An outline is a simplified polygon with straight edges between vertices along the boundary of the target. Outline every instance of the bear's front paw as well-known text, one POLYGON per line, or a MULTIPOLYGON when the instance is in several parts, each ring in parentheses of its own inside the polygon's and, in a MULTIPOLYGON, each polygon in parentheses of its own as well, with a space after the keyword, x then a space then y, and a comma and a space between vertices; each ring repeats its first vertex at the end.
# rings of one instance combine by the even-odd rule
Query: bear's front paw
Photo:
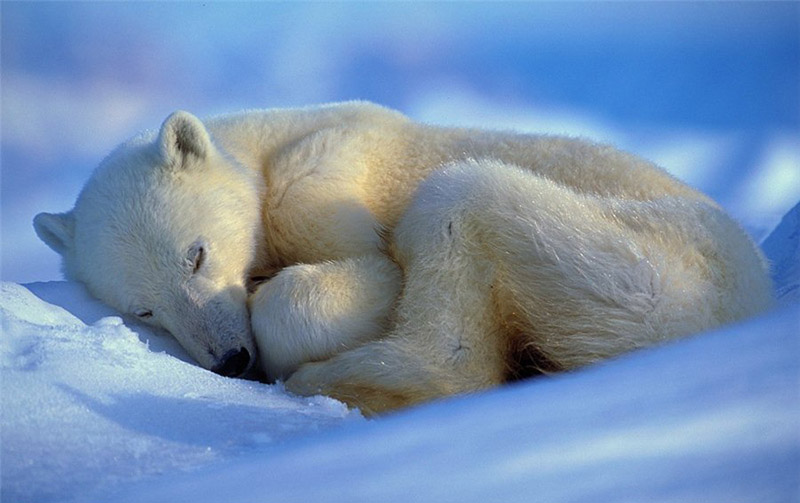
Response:
POLYGON ((326 387, 321 378, 321 369, 322 365, 319 363, 305 363, 285 381, 285 389, 292 393, 303 396, 310 396, 326 394, 326 387))

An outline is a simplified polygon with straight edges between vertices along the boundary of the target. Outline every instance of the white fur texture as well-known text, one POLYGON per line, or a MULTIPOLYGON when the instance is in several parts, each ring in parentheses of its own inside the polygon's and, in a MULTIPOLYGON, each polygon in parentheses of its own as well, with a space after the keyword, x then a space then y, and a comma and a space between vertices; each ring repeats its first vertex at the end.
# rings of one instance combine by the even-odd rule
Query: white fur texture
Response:
POLYGON ((168 118, 158 135, 144 135, 118 148, 97 170, 69 214, 37 216, 35 226, 40 237, 63 256, 66 274, 85 282, 98 297, 127 312, 153 311, 152 322, 168 329, 206 367, 217 365, 221 354, 237 346, 252 349, 251 326, 263 370, 272 378, 288 378, 287 387, 299 393, 326 393, 374 413, 452 393, 467 392, 502 383, 526 365, 541 371, 569 369, 753 315, 770 306, 771 290, 763 257, 742 230, 712 201, 645 161, 610 147, 575 139, 417 125, 397 112, 360 102, 299 109, 250 111, 201 122, 183 111, 168 118), (269 277, 248 300, 252 324, 247 324, 244 289, 249 276, 269 277), (197 248, 204 250, 202 267, 192 273, 197 248))
POLYGON ((324 263, 296 265, 285 268, 256 292, 250 299, 252 315, 251 324, 258 337, 259 346, 265 349, 261 354, 263 368, 270 379, 286 379, 304 362, 323 360, 335 354, 360 346, 388 328, 387 320, 401 286, 401 274, 397 266, 377 255, 366 256, 324 263))

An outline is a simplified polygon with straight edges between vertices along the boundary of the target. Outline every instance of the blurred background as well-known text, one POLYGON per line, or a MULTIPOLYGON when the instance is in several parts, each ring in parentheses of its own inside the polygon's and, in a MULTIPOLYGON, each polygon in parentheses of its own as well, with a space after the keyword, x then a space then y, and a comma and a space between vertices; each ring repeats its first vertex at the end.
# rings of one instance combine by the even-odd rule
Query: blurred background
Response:
POLYGON ((423 122, 585 136, 629 150, 651 160, 720 201, 759 241, 800 198, 800 2, 572 3, 0 3, 1 9, 0 127, 0 276, 5 280, 23 282, 60 279, 58 256, 37 240, 30 221, 40 211, 67 211, 94 167, 114 146, 142 129, 155 129, 172 110, 183 109, 204 116, 247 108, 285 107, 363 98, 387 105, 423 122))

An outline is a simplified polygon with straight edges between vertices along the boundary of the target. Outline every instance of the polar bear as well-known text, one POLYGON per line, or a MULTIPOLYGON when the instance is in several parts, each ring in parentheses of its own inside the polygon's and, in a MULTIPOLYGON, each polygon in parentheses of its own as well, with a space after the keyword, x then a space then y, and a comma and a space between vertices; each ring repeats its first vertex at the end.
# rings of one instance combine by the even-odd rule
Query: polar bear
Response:
POLYGON ((456 393, 476 391, 529 375, 567 370, 757 314, 773 301, 765 261, 753 242, 713 201, 638 157, 581 139, 430 126, 413 122, 400 113, 363 101, 304 108, 248 111, 202 121, 182 110, 168 117, 158 132, 145 132, 117 148, 97 168, 68 213, 36 215, 33 226, 43 242, 62 255, 65 276, 85 283, 95 297, 172 333, 201 366, 227 376, 244 375, 258 361, 267 378, 284 380, 288 390, 301 394, 327 394, 373 414, 456 393))

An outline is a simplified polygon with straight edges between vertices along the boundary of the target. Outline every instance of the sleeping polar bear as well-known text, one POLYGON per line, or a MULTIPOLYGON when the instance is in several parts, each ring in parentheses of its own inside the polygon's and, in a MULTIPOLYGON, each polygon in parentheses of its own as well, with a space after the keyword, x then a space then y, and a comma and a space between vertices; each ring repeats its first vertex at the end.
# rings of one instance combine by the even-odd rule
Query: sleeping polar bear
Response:
POLYGON ((158 132, 144 133, 117 148, 95 171, 69 213, 37 215, 34 224, 39 237, 62 256, 66 277, 84 282, 99 299, 171 332, 200 365, 224 375, 243 375, 257 361, 270 379, 286 379, 286 388, 300 394, 328 394, 372 414, 451 394, 479 390, 527 375, 570 369, 760 313, 771 304, 771 288, 764 259, 747 235, 714 202, 644 160, 608 147, 577 139, 437 127, 415 123, 396 112, 362 101, 300 109, 248 111, 202 122, 184 111, 171 114, 158 132))

